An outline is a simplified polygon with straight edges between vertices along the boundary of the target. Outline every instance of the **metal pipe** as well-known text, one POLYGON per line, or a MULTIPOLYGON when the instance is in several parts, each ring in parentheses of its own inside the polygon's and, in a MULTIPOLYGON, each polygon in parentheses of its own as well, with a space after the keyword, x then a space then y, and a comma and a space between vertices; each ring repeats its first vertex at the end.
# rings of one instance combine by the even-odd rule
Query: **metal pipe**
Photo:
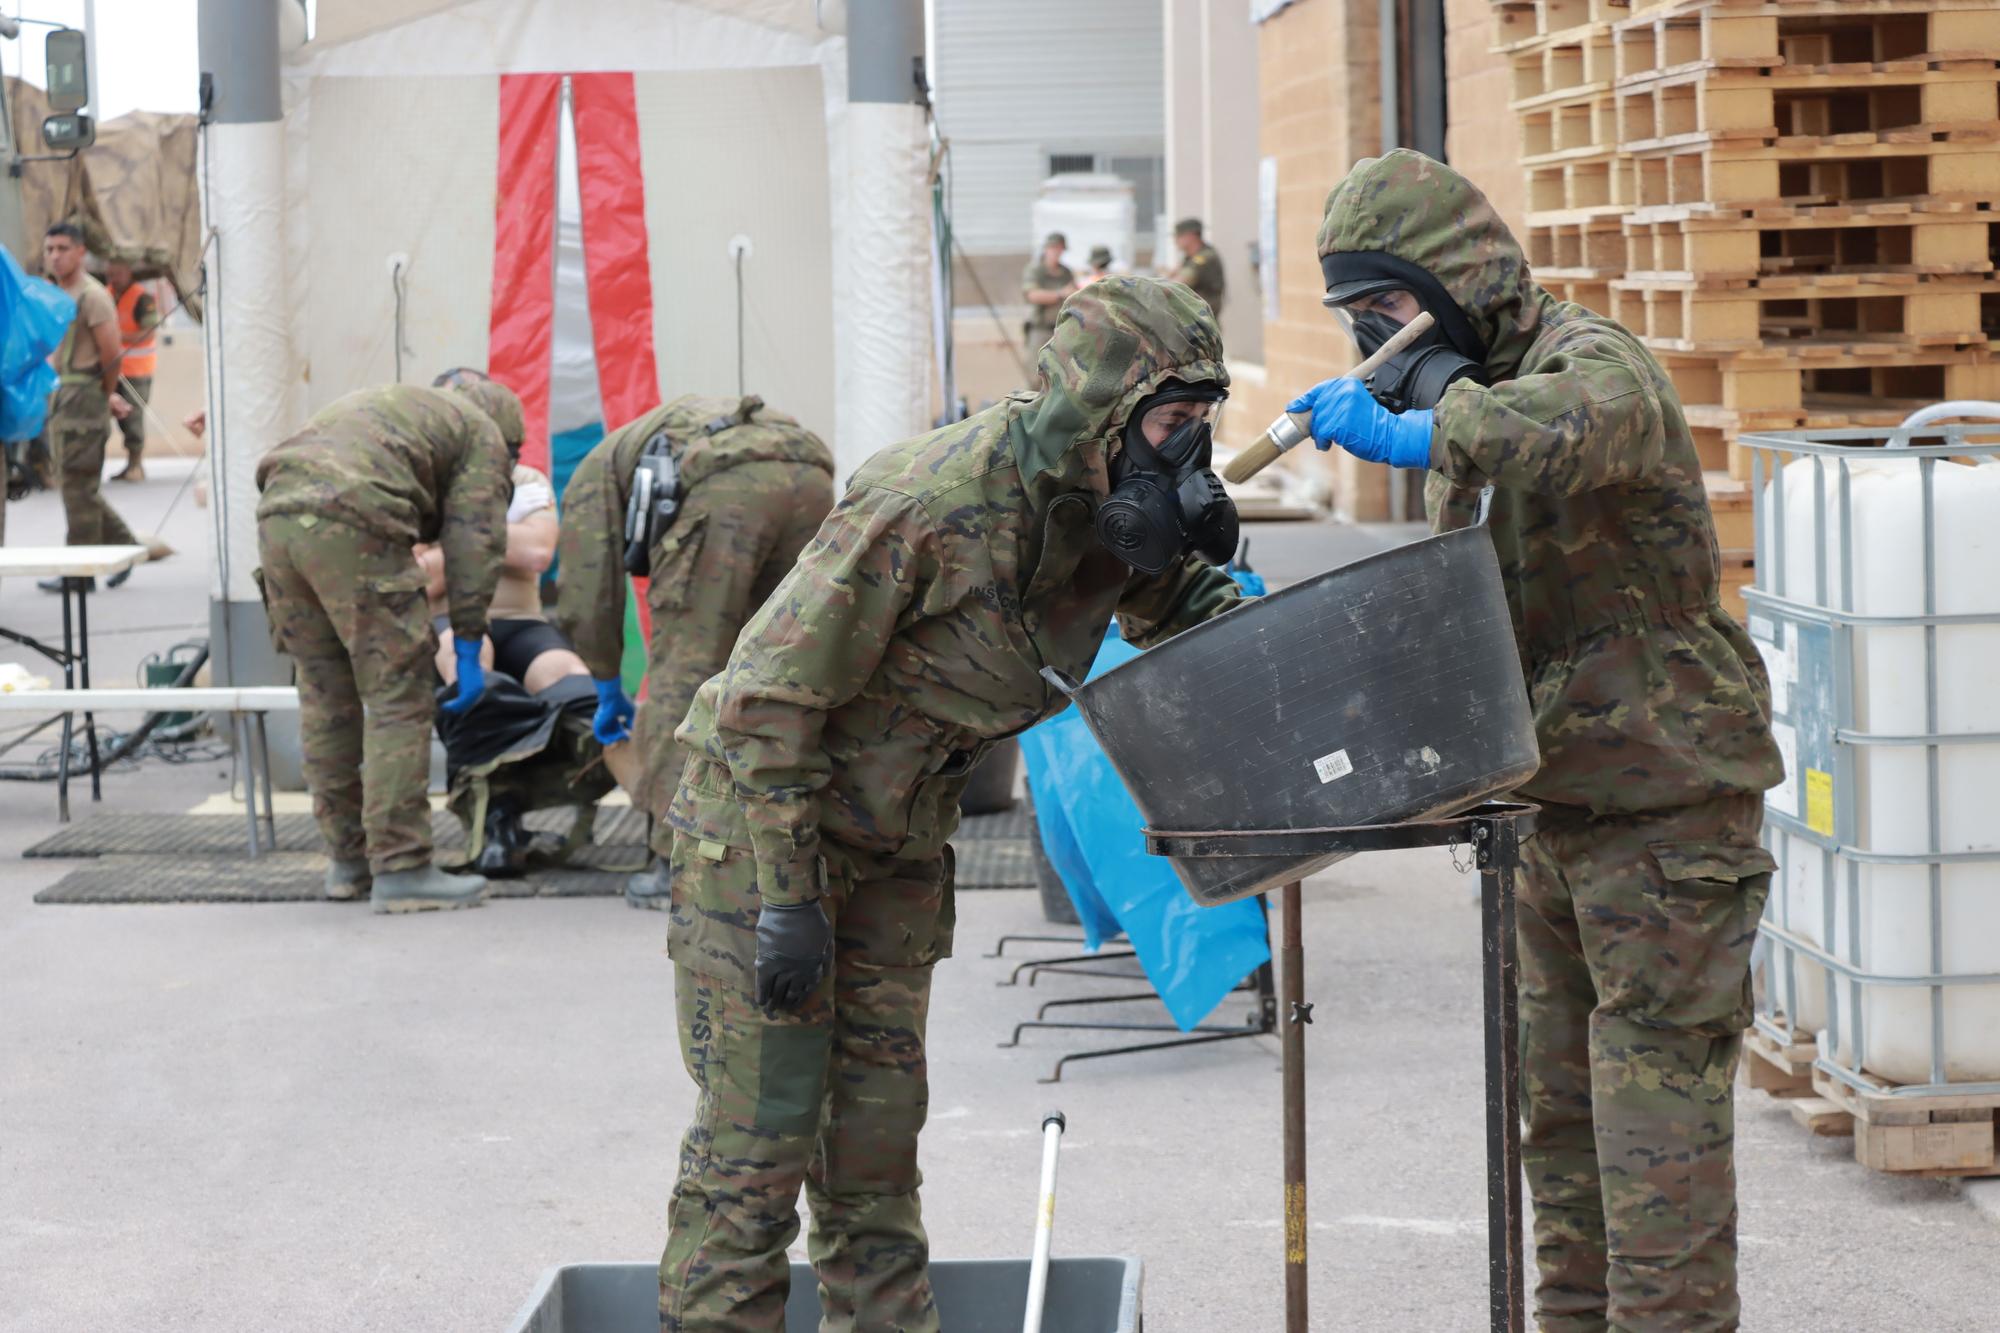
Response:
POLYGON ((1308 1333, 1308 1306, 1305 1081, 1304 1027, 1310 1020, 1310 1010, 1303 1001, 1302 885, 1294 880, 1281 889, 1281 933, 1280 966, 1284 1020, 1281 1039, 1282 1067, 1285 1270, 1285 1333, 1308 1333))
POLYGON ((1481 886, 1483 1008, 1487 1106, 1486 1110, 1490 1328, 1510 1333, 1525 1331, 1525 1278, 1520 1251, 1524 1208, 1520 1138, 1517 970, 1518 966, 1515 915, 1515 873, 1518 866, 1518 830, 1511 819, 1498 818, 1474 825, 1475 855, 1481 886))
POLYGON ((1051 1246, 1060 1142, 1066 1123, 1063 1113, 1056 1111, 1046 1116, 1043 1122, 1043 1153, 1034 1244, 1022 1333, 1041 1333, 1051 1246))

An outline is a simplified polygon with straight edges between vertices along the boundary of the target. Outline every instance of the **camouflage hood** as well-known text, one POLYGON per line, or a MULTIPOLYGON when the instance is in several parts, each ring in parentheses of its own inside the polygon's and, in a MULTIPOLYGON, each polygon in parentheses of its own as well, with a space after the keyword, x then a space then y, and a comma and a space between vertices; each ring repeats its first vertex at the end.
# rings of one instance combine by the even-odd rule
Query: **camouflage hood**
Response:
POLYGON ((450 382, 446 387, 491 419, 499 428, 510 455, 518 456, 525 438, 524 414, 518 397, 512 390, 494 380, 463 377, 450 382))
POLYGON ((1228 387, 1219 328, 1204 301, 1183 285, 1153 278, 1125 276, 1100 279, 1064 301, 1056 328, 1037 358, 1041 391, 1019 403, 1009 427, 1014 456, 1031 503, 1038 512, 1058 493, 1087 487, 1102 493, 1109 446, 1118 439, 1134 406, 1169 379, 1228 387))
POLYGON ((1380 253, 1396 257, 1429 272, 1455 300, 1484 344, 1486 369, 1495 381, 1514 377, 1535 338, 1547 296, 1533 280, 1520 247, 1485 196, 1468 179, 1451 168, 1412 150, 1396 149, 1381 157, 1360 160, 1328 197, 1316 248, 1320 259, 1336 253, 1380 253))

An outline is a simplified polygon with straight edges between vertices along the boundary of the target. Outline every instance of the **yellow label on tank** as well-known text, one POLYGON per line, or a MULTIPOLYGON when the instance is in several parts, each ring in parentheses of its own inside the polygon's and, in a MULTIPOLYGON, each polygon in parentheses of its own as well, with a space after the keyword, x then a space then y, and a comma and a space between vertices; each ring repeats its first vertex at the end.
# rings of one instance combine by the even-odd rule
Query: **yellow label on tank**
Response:
POLYGON ((1809 768, 1806 773, 1806 824, 1810 830, 1823 836, 1831 837, 1834 833, 1833 779, 1831 773, 1809 768))

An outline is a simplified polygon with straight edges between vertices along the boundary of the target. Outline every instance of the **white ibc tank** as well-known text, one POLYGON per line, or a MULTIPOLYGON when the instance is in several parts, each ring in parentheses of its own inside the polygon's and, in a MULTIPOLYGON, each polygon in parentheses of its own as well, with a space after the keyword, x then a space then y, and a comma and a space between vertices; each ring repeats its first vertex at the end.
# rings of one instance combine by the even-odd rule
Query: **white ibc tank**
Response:
POLYGON ((1136 217, 1133 186, 1126 178, 1106 173, 1062 173, 1045 180, 1031 209, 1032 253, 1039 256, 1042 239, 1051 232, 1062 232, 1068 245, 1062 261, 1081 276, 1094 246, 1103 245, 1112 251, 1114 271, 1132 272, 1136 254, 1136 217))
MULTIPOLYGON (((1883 456, 1848 462, 1852 551, 1841 551, 1837 462, 1825 459, 1823 496, 1814 496, 1814 460, 1801 458, 1784 468, 1784 571, 1776 592, 1789 600, 1878 617, 1924 615, 1925 557, 1921 468, 1915 459, 1883 456), (1825 524, 1825 587, 1818 589, 1814 561, 1825 524)), ((1860 625, 1853 637, 1852 726, 1865 736, 2000 733, 2000 625, 1942 626, 1936 629, 1936 725, 1926 717, 1925 627, 1860 625)), ((1928 864, 1856 864, 1837 854, 1828 883, 1819 846, 1789 834, 1782 839, 1783 882, 1793 930, 1874 975, 1907 976, 1933 973, 1928 864), (1826 893, 1833 895, 1833 940, 1825 941, 1826 893), (1849 876, 1858 874, 1858 894, 1848 894, 1849 876)), ((1940 460, 1932 464, 1936 615, 2000 615, 2000 464, 1967 465, 1940 460)), ((1855 825, 1845 839, 1856 851, 1927 856, 1932 850, 1927 748, 1922 745, 1853 745, 1855 825)), ((2000 861, 1944 863, 1941 873, 1941 970, 1947 974, 2000 972, 2000 861)), ((2000 743, 1939 746, 1937 850, 1947 853, 2000 850, 2000 824, 1992 805, 2000 787, 2000 743)), ((1862 984, 1860 1003, 1864 1069, 1896 1084, 1931 1081, 1932 1014, 1929 988, 1862 984)), ((1944 992, 1943 1075, 1949 1081, 2000 1080, 2000 985, 1949 986, 1944 992)), ((1799 1026, 1811 1030, 1825 1020, 1823 971, 1802 958, 1798 963, 1799 1026)), ((1835 988, 1838 1041, 1831 1054, 1851 1066, 1856 1019, 1852 986, 1840 979, 1835 988)), ((1786 789, 1804 788, 1795 774, 1786 789)))

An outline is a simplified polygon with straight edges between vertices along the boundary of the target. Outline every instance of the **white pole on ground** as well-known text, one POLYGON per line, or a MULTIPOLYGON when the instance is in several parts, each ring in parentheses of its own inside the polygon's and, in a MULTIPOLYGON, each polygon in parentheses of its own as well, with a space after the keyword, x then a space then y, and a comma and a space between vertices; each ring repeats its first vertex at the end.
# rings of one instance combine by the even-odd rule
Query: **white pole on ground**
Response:
POLYGON ((1043 1153, 1033 1253, 1023 1325, 1023 1333, 1041 1333, 1052 1238, 1058 1161, 1061 1137, 1066 1127, 1064 1115, 1058 1111, 1047 1115, 1043 1122, 1043 1153))

